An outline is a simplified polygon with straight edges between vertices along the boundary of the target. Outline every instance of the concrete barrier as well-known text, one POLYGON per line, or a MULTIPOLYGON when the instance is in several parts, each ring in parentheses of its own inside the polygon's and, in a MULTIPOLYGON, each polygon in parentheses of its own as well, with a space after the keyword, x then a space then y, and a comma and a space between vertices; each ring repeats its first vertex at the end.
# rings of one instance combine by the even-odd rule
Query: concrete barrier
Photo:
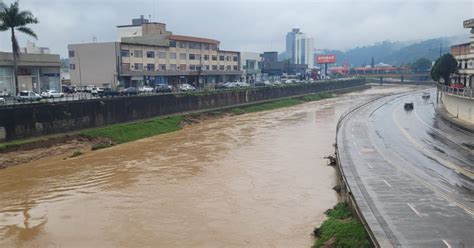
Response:
POLYGON ((474 98, 465 97, 445 92, 442 92, 441 100, 443 105, 448 113, 449 113, 453 116, 471 124, 474 124, 474 98))
POLYGON ((96 127, 165 115, 175 114, 183 112, 218 108, 235 105, 241 105, 300 95, 345 89, 365 85, 365 80, 361 79, 328 81, 311 84, 292 85, 281 87, 254 88, 243 90, 193 93, 189 94, 176 94, 110 98, 81 101, 46 103, 42 103, 22 105, 14 105, 0 108, 0 130, 4 140, 11 140, 58 133, 96 127))

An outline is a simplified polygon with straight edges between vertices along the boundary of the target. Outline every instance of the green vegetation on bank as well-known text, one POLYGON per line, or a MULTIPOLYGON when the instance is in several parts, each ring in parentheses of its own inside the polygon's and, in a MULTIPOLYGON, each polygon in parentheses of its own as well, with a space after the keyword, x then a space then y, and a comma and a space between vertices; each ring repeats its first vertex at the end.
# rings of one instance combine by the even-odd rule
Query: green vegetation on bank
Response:
POLYGON ((107 127, 94 129, 85 131, 80 134, 90 138, 109 138, 115 143, 119 144, 128 142, 156 135, 162 134, 179 130, 181 128, 180 124, 183 118, 182 116, 170 116, 172 117, 161 118, 157 118, 150 120, 139 122, 112 125, 107 127))
POLYGON ((363 225, 357 219, 353 218, 352 214, 350 211, 346 202, 340 202, 333 209, 329 209, 326 213, 328 219, 324 221, 320 228, 315 230, 315 234, 318 238, 313 247, 320 247, 326 244, 332 247, 370 247, 372 246, 367 233, 363 225))
POLYGON ((323 99, 332 98, 333 96, 333 94, 328 92, 322 92, 324 93, 319 93, 307 95, 303 96, 302 99, 304 101, 308 101, 306 102, 313 101, 318 101, 323 99))
POLYGON ((235 108, 229 110, 229 112, 233 113, 234 114, 242 114, 269 110, 297 105, 302 103, 302 101, 290 98, 289 99, 285 99, 264 103, 253 105, 235 108))

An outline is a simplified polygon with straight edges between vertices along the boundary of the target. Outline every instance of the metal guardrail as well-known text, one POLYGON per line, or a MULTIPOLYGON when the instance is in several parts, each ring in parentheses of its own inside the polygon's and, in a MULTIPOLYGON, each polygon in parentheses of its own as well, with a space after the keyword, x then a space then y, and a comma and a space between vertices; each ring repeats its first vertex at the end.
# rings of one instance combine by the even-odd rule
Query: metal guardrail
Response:
POLYGON ((438 89, 442 91, 450 94, 459 96, 467 98, 472 99, 474 98, 474 90, 469 88, 460 88, 445 86, 447 85, 438 84, 438 89))

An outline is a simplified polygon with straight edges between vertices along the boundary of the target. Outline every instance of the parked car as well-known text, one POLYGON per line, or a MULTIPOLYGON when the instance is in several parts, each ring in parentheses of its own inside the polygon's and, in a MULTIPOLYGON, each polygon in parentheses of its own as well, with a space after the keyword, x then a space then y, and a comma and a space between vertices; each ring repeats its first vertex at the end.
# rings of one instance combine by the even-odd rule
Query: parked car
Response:
POLYGON ((111 97, 118 96, 120 93, 117 91, 115 91, 110 88, 102 88, 102 91, 97 92, 97 96, 101 98, 104 97, 111 97))
POLYGON ((10 96, 10 95, 6 89, 1 91, 0 92, 0 96, 2 97, 6 97, 10 96))
POLYGON ((95 88, 95 85, 87 85, 86 87, 85 85, 84 91, 90 93, 91 93, 92 89, 95 88))
POLYGON ((155 92, 160 93, 168 93, 172 92, 172 87, 166 84, 157 84, 155 88, 155 92))
POLYGON ((241 88, 250 87, 250 84, 245 82, 236 82, 234 83, 238 86, 236 87, 243 87, 241 88))
POLYGON ((101 92, 105 89, 101 87, 94 87, 93 89, 92 87, 91 93, 93 96, 97 96, 99 93, 100 92, 101 92))
POLYGON ((154 91, 153 87, 148 86, 144 86, 142 87, 141 87, 138 89, 140 93, 141 92, 152 92, 154 91))
POLYGON ((31 102, 35 101, 39 101, 43 98, 40 95, 34 92, 30 91, 21 91, 16 98, 17 101, 20 102, 25 102, 29 101, 31 102))
POLYGON ((59 92, 56 90, 48 90, 46 91, 45 91, 41 93, 41 97, 46 98, 60 98, 64 97, 64 93, 60 92, 59 92))
POLYGON ((119 91, 120 95, 123 96, 127 96, 138 95, 138 91, 137 88, 133 87, 130 87, 123 89, 119 91))
POLYGON ((254 87, 262 87, 266 86, 265 82, 259 81, 257 83, 256 81, 254 85, 256 86, 254 87))
POLYGON ((193 91, 197 89, 193 86, 189 84, 182 84, 180 85, 179 86, 179 90, 182 91, 193 91))
POLYGON ((215 86, 215 89, 225 89, 226 87, 226 83, 220 82, 221 83, 217 83, 215 86))
POLYGON ((6 104, 6 102, 5 98, 1 97, 0 98, 0 105, 2 105, 6 104))
POLYGON ((460 89, 464 88, 464 85, 463 84, 453 84, 449 87, 454 88, 460 89))
POLYGON ((76 92, 75 87, 73 86, 62 85, 62 92, 68 94, 72 94, 76 92))

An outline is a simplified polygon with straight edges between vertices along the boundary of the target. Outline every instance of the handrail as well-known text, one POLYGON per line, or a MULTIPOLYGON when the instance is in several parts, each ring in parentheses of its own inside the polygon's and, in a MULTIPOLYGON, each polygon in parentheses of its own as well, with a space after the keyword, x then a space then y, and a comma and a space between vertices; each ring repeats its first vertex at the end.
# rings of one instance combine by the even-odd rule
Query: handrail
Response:
POLYGON ((450 87, 442 84, 438 84, 438 89, 442 91, 450 94, 459 96, 467 98, 472 99, 474 98, 474 90, 469 88, 460 88, 450 87))

